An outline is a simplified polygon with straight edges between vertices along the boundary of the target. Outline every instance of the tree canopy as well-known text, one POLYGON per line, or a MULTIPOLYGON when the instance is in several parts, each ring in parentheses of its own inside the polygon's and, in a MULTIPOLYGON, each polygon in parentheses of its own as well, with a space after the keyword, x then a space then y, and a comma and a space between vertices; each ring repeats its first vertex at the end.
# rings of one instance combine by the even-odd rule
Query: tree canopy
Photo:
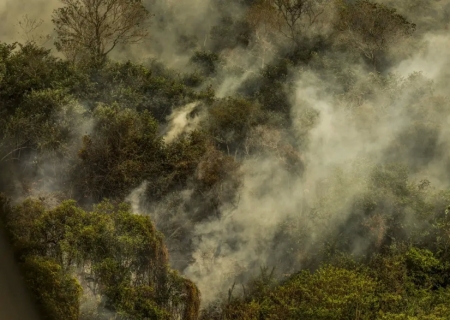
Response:
POLYGON ((448 122, 450 108, 447 48, 448 6, 438 1, 418 1, 405 5, 398 1, 290 0, 168 1, 100 0, 60 0, 61 7, 53 11, 55 47, 43 48, 31 33, 46 24, 29 20, 27 42, 0 43, 0 230, 6 234, 23 282, 43 319, 175 319, 179 320, 284 319, 449 319, 450 257, 450 144, 448 122), (110 53, 120 49, 121 59, 110 53), (141 47, 129 46, 148 39, 141 47))
POLYGON ((84 59, 92 59, 97 63, 101 63, 105 61, 107 54, 113 50, 118 44, 126 44, 138 42, 147 36, 146 21, 149 17, 149 13, 141 1, 127 0, 61 0, 63 7, 54 10, 53 21, 58 38, 55 46, 61 51, 70 59, 74 61, 81 61, 84 59))

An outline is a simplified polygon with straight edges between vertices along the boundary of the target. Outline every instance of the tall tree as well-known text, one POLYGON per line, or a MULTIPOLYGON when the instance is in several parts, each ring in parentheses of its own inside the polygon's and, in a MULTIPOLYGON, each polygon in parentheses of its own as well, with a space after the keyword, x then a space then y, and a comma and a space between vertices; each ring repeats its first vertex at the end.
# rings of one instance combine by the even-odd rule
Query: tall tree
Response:
POLYGON ((338 39, 343 43, 352 47, 361 53, 365 57, 374 68, 379 67, 380 59, 387 53, 391 46, 397 45, 406 38, 412 35, 416 28, 415 24, 410 22, 404 17, 397 13, 395 9, 373 2, 363 0, 348 4, 342 1, 339 7, 339 12, 337 22, 337 29, 342 32, 338 39))
MULTIPOLYGON (((254 41, 261 46, 263 56, 268 51, 278 46, 280 40, 287 40, 292 47, 297 49, 304 45, 304 40, 319 31, 328 15, 327 10, 333 6, 333 0, 255 0, 250 7, 246 16, 247 22, 254 33, 254 41)), ((263 67, 265 61, 263 57, 263 67)))
POLYGON ((149 12, 144 6, 141 0, 59 0, 65 5, 55 10, 52 18, 58 38, 55 44, 58 50, 62 51, 68 58, 74 61, 80 61, 89 58, 98 63, 104 62, 108 53, 112 51, 118 44, 126 44, 139 42, 148 34, 146 26, 146 22, 149 16, 149 12))
POLYGON ((200 294, 197 287, 189 280, 182 277, 175 271, 169 268, 167 249, 163 241, 163 236, 157 231, 149 217, 132 213, 129 206, 125 204, 114 205, 106 200, 94 206, 93 211, 88 212, 78 207, 74 201, 66 201, 51 209, 46 209, 44 201, 29 199, 14 207, 9 200, 0 194, 0 227, 4 227, 25 282, 44 320, 51 320, 103 319, 102 311, 111 311, 118 314, 117 319, 149 319, 166 320, 170 319, 193 320, 198 318, 200 302, 200 294), (79 306, 89 298, 89 303, 83 306, 83 311, 79 306))
POLYGON ((297 43, 307 28, 311 27, 316 21, 318 17, 324 13, 324 5, 329 1, 313 0, 271 0, 272 4, 278 11, 282 21, 284 22, 283 27, 280 28, 281 33, 294 42, 297 43))

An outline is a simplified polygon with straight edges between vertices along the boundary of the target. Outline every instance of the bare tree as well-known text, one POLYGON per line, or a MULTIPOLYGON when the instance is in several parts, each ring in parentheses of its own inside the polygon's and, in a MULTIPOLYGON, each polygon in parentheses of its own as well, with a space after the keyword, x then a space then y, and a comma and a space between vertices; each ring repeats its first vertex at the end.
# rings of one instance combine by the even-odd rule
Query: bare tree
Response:
POLYGON ((278 11, 281 18, 284 22, 282 28, 280 28, 280 32, 295 43, 299 41, 300 36, 304 35, 304 31, 315 23, 318 17, 323 14, 325 10, 324 6, 329 1, 315 0, 270 0, 272 4, 278 11))
POLYGON ((264 68, 266 63, 266 58, 268 54, 273 52, 276 47, 274 43, 282 22, 278 15, 276 8, 268 1, 256 1, 249 9, 246 16, 247 22, 254 32, 254 39, 256 46, 254 57, 261 60, 261 68, 264 68))
POLYGON ((248 23, 255 31, 256 41, 268 43, 273 41, 272 32, 276 32, 283 35, 287 39, 294 45, 299 45, 301 39, 307 36, 311 30, 311 27, 316 24, 327 8, 331 6, 333 2, 332 0, 256 0, 249 10, 247 17, 248 23))
POLYGON ((44 35, 36 31, 41 27, 45 20, 31 18, 27 15, 24 15, 22 19, 17 23, 22 31, 21 35, 25 40, 26 42, 31 43, 35 43, 41 46, 45 45, 45 43, 51 39, 51 35, 44 35))
POLYGON ((144 6, 141 0, 60 0, 64 5, 64 7, 56 9, 53 14, 52 20, 55 25, 55 30, 57 34, 57 40, 55 44, 58 50, 62 51, 68 58, 76 62, 88 58, 93 59, 94 62, 102 63, 106 60, 106 56, 119 44, 137 43, 148 35, 146 24, 149 14, 148 10, 144 6))

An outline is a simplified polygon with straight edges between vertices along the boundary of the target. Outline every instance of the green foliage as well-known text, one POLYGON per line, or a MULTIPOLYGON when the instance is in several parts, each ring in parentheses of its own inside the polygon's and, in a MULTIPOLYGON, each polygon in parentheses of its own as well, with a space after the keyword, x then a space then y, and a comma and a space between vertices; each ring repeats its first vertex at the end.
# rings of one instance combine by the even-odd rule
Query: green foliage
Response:
POLYGON ((49 50, 38 47, 31 42, 24 45, 16 44, 11 45, 1 44, 1 68, 4 73, 0 81, 0 162, 4 168, 0 180, 0 189, 11 192, 8 188, 8 179, 18 179, 25 185, 35 178, 37 173, 45 166, 41 161, 51 155, 59 162, 67 160, 74 140, 78 133, 78 129, 84 120, 84 109, 69 93, 75 87, 84 82, 84 75, 65 62, 52 56, 49 50))
POLYGON ((54 152, 62 156, 68 153, 71 143, 76 136, 76 128, 81 124, 84 119, 84 109, 71 97, 59 90, 44 89, 39 91, 33 91, 25 96, 21 105, 15 110, 15 114, 9 117, 5 132, 4 138, 10 146, 4 152, 11 150, 9 157, 18 159, 27 154, 27 150, 33 150, 40 153, 47 152, 54 152))
MULTIPOLYGON (((132 188, 136 187, 144 180, 156 180, 162 170, 165 156, 162 140, 158 135, 158 126, 156 120, 147 112, 140 113, 131 109, 123 109, 116 105, 110 106, 99 105, 94 111, 93 116, 96 122, 92 134, 83 137, 83 145, 79 152, 79 156, 81 161, 75 169, 74 173, 77 179, 78 189, 83 197, 91 197, 97 201, 105 197, 110 198, 123 197, 132 188)), ((156 181, 150 187, 154 193, 160 192, 160 188, 156 181)))
POLYGON ((440 273, 443 266, 439 260, 435 258, 432 252, 428 250, 419 249, 412 247, 406 254, 406 262, 409 273, 409 276, 414 283, 418 286, 423 287, 428 289, 437 286, 439 282, 440 273))
POLYGON ((198 131, 194 131, 187 135, 183 135, 170 144, 166 146, 167 158, 166 167, 167 172, 169 173, 167 178, 168 188, 172 187, 181 187, 186 185, 186 181, 191 178, 208 149, 209 144, 210 144, 208 136, 203 132, 198 131))
POLYGON ((208 117, 208 128, 211 135, 215 138, 217 142, 226 147, 228 151, 232 151, 239 147, 243 142, 252 126, 256 124, 260 115, 260 109, 259 105, 247 100, 240 98, 228 98, 226 99, 220 100, 213 104, 209 110, 208 117))
POLYGON ((218 63, 220 62, 219 57, 217 54, 210 52, 201 51, 196 51, 191 59, 191 63, 195 64, 194 65, 199 67, 201 72, 206 76, 210 76, 216 72, 218 63))
POLYGON ((294 65, 290 59, 280 59, 264 67, 258 76, 250 78, 242 84, 239 91, 246 96, 256 99, 260 104, 263 109, 282 114, 285 120, 290 111, 290 104, 288 100, 287 91, 290 79, 289 69, 294 65))
POLYGON ((76 70, 67 63, 52 56, 50 51, 37 46, 31 42, 23 45, 15 43, 10 45, 2 43, 0 45, 0 63, 2 76, 0 78, 0 111, 2 116, 14 114, 16 108, 21 104, 25 97, 33 91, 37 91, 47 89, 63 89, 67 90, 81 81, 82 77, 76 73, 76 70))
POLYGON ((79 302, 82 291, 81 287, 77 280, 64 272, 59 264, 50 259, 39 256, 30 256, 25 259, 21 266, 25 281, 29 289, 34 296, 36 303, 39 308, 42 315, 42 319, 54 320, 61 319, 75 320, 79 319, 79 302))
POLYGON ((236 300, 225 306, 223 312, 223 318, 228 319, 347 319, 355 317, 359 319, 372 319, 370 312, 373 316, 378 305, 378 298, 375 292, 377 287, 377 281, 362 271, 355 271, 326 266, 312 274, 304 271, 290 278, 284 283, 269 290, 258 291, 246 297, 244 301, 236 300))
POLYGON ((85 294, 97 295, 101 294, 106 299, 103 307, 133 318, 168 319, 177 314, 183 319, 195 319, 199 309, 199 292, 191 282, 181 277, 168 268, 168 255, 161 234, 157 231, 148 217, 132 214, 128 205, 123 204, 115 206, 108 202, 103 202, 94 207, 93 212, 87 212, 77 207, 75 201, 67 201, 52 210, 45 209, 41 202, 34 200, 26 200, 23 204, 12 207, 3 197, 0 217, 7 228, 16 257, 21 264, 26 282, 47 319, 61 319, 64 314, 67 319, 78 319, 81 287, 75 277, 80 279, 85 294))
MULTIPOLYGON (((407 55, 418 53, 423 39, 412 39, 416 26, 406 18, 406 6, 423 26, 417 5, 433 11, 428 0, 402 5, 404 16, 385 4, 368 1, 317 1, 253 0, 217 1, 208 9, 213 23, 201 41, 197 28, 169 29, 177 18, 172 12, 160 18, 158 28, 177 30, 171 52, 191 58, 186 69, 174 71, 154 59, 143 63, 110 61, 105 57, 118 44, 140 39, 146 30, 135 23, 148 15, 141 1, 115 0, 87 1, 63 0, 64 7, 54 13, 59 48, 70 60, 61 60, 33 43, 0 44, 0 189, 18 201, 15 207, 0 196, 0 221, 4 224, 26 282, 45 319, 102 318, 102 310, 123 319, 198 319, 201 295, 195 284, 169 268, 169 255, 161 234, 165 234, 179 271, 191 263, 199 223, 215 218, 235 219, 232 214, 224 218, 224 208, 237 208, 245 181, 242 172, 247 159, 277 163, 285 175, 282 187, 291 188, 293 197, 301 197, 301 204, 269 232, 274 238, 261 245, 269 254, 268 262, 285 275, 281 280, 272 269, 262 268, 259 276, 243 284, 241 297, 237 292, 238 284, 230 289, 228 299, 206 307, 201 319, 449 319, 450 249, 450 191, 433 186, 426 178, 438 180, 444 185, 448 179, 446 115, 450 112, 450 99, 440 94, 444 91, 418 72, 404 78, 379 72, 388 70, 407 49, 407 55), (369 147, 387 123, 393 136, 383 140, 373 159, 345 163, 321 179, 307 169, 334 159, 312 157, 308 151, 322 148, 311 144, 326 126, 323 115, 329 111, 351 126, 347 134, 364 134, 369 147), (196 129, 165 141, 162 136, 172 113, 194 101, 199 119, 196 129), (138 186, 146 187, 141 195, 150 212, 156 212, 159 232, 147 216, 134 215, 122 201, 138 186), (297 88, 306 86, 317 89, 318 100, 299 101, 297 88), (216 97, 231 81, 236 91, 226 98, 216 97), (57 190, 59 194, 41 198, 39 193, 57 190), (17 200, 36 194, 40 200, 17 200), (117 23, 111 23, 111 13, 116 13, 117 23), (404 45, 406 40, 416 41, 411 47, 404 45)), ((233 250, 242 244, 235 243, 226 250, 233 250)), ((443 19, 444 11, 433 19, 443 19)))
POLYGON ((262 275, 254 280, 254 290, 249 290, 242 298, 234 298, 223 304, 219 315, 212 310, 205 310, 201 319, 354 319, 444 319, 450 315, 449 311, 444 302, 448 294, 448 289, 441 288, 436 290, 429 286, 425 288, 417 280, 422 281, 424 275, 433 277, 434 269, 441 263, 428 252, 412 247, 408 251, 394 252, 390 255, 375 257, 369 265, 370 268, 362 268, 353 263, 346 267, 337 267, 329 265, 324 265, 314 272, 304 271, 290 277, 286 280, 277 285, 263 285, 266 276, 262 275))
POLYGON ((86 103, 88 109, 94 109, 98 103, 111 104, 116 103, 126 108, 134 109, 140 112, 146 110, 150 112, 158 121, 163 122, 167 116, 171 113, 173 107, 185 104, 192 101, 197 98, 197 94, 185 86, 182 79, 176 74, 166 69, 155 61, 150 61, 149 66, 139 65, 128 61, 124 63, 112 62, 108 62, 100 68, 88 69, 87 72, 91 82, 81 87, 75 87, 76 91, 75 93, 77 98, 86 103))

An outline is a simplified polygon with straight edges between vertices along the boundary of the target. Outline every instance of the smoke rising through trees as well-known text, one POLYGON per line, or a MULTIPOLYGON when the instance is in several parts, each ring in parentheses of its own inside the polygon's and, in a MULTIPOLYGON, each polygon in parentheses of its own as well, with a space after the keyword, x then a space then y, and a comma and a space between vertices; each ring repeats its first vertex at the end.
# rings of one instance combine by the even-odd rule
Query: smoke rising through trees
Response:
MULTIPOLYGON (((137 2, 129 14, 149 18, 145 29, 131 24, 121 1, 82 0, 30 4, 29 12, 12 0, 1 4, 0 15, 9 26, 0 32, 0 190, 7 199, 1 216, 26 279, 35 272, 52 272, 67 285, 64 298, 77 318, 82 295, 97 296, 99 313, 124 316, 187 319, 276 318, 343 319, 352 314, 384 317, 433 315, 444 319, 448 314, 439 303, 408 308, 408 301, 421 301, 416 287, 440 302, 447 293, 446 271, 448 240, 446 210, 448 204, 450 102, 448 96, 449 5, 445 1, 419 0, 407 4, 399 1, 207 0, 137 2), (97 12, 107 13, 110 3, 126 30, 122 32, 98 25, 97 33, 74 15, 81 5, 106 5, 97 12), (103 237, 104 255, 84 249, 97 215, 105 229, 112 228, 112 238, 103 237), (307 292, 313 297, 337 295, 345 307, 335 314, 336 305, 310 303, 318 308, 307 312, 308 304, 286 307, 307 292), (391 263, 404 268, 405 282, 395 282, 401 289, 385 289, 390 280, 380 270, 391 263), (321 283, 339 283, 340 279, 354 284, 354 291, 345 285, 340 293, 307 290, 321 283), (66 231, 70 221, 47 220, 67 209, 72 213, 79 229, 66 231), (71 24, 73 34, 64 29, 68 15, 84 29, 81 44, 77 43, 77 24, 71 24), (344 298, 362 286, 366 282, 368 294, 362 301, 344 298), (20 225, 35 231, 37 242, 14 231, 20 225), (58 245, 51 244, 45 225, 58 231, 58 245), (139 246, 148 240, 156 251, 142 253, 139 246), (149 264, 160 270, 152 281, 147 274, 149 264), (120 277, 122 287, 114 287, 112 277, 120 277), (60 8, 73 3, 71 13, 60 8), (165 237, 154 238, 151 232, 161 232, 165 237), (86 268, 93 279, 79 273, 86 268), (24 213, 12 220, 10 212, 24 213), (107 210, 116 218, 102 217, 107 210), (97 291, 86 288, 90 280, 97 291), (150 229, 138 229, 147 223, 150 229)), ((42 313, 54 311, 35 283, 28 283, 42 313)))

